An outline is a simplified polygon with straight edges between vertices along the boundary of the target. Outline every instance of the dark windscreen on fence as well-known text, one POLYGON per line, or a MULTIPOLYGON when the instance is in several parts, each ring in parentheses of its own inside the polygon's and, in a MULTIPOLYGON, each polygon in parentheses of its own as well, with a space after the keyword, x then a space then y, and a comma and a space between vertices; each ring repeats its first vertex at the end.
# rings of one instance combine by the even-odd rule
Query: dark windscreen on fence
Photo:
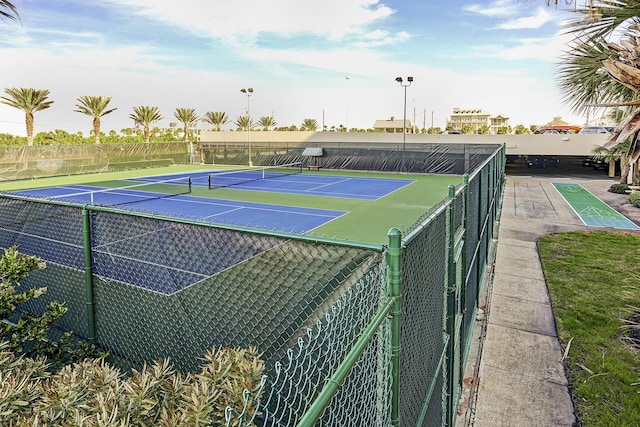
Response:
MULTIPOLYGON (((275 142, 268 143, 260 142, 251 145, 252 161, 258 165, 271 165, 300 162, 306 167, 339 170, 353 170, 463 175, 477 169, 500 145, 474 144, 412 143, 405 146, 401 143, 365 143, 323 142, 317 147, 311 147, 307 144, 275 142), (320 148, 323 155, 311 157, 305 154, 309 148, 320 148)), ((247 144, 235 142, 200 142, 204 162, 208 164, 247 164, 249 159, 247 144)))
POLYGON ((141 143, 119 144, 92 144, 36 146, 0 146, 0 181, 7 181, 34 178, 102 172, 108 172, 185 164, 189 164, 189 144, 182 142, 176 143, 141 143))

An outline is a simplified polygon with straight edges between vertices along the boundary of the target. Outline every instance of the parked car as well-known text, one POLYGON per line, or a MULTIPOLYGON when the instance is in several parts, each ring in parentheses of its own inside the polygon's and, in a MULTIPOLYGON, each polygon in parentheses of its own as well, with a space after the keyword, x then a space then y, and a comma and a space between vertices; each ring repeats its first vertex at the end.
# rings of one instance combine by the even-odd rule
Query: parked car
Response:
POLYGON ((609 126, 587 126, 583 128, 577 133, 582 134, 612 134, 615 129, 615 127, 609 126))
POLYGON ((442 134, 461 134, 461 132, 457 130, 446 130, 442 132, 440 133, 442 134))
POLYGON ((552 156, 534 156, 530 157, 528 156, 525 161, 527 167, 534 167, 544 169, 550 167, 557 167, 559 163, 559 160, 552 156))
POLYGON ((601 169, 605 170, 609 168, 609 163, 601 159, 596 159, 598 160, 592 160, 590 166, 594 169, 601 169))

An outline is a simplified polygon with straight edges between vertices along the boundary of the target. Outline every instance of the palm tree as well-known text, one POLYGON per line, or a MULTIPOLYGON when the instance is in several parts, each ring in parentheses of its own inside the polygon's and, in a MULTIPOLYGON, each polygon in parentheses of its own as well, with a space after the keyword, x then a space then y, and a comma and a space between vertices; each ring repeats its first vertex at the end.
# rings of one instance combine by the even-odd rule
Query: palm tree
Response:
MULTIPOLYGON (((625 144, 630 137, 635 138, 640 128, 640 114, 638 94, 640 89, 640 7, 636 0, 619 1, 592 1, 579 11, 578 17, 569 24, 569 32, 574 33, 575 45, 564 57, 560 70, 560 85, 567 99, 573 101, 573 108, 579 111, 586 111, 593 107, 625 107, 627 114, 603 146, 609 150, 619 144, 625 144)), ((640 148, 635 144, 629 144, 627 148, 630 166, 634 164, 640 155, 640 148)))
POLYGON ((258 122, 258 124, 262 127, 264 131, 268 131, 275 127, 277 124, 272 116, 262 116, 258 122))
POLYGON ((93 129, 95 141, 95 144, 100 144, 100 137, 101 117, 111 113, 118 108, 114 108, 107 110, 108 105, 111 100, 111 97, 96 96, 83 96, 77 99, 81 103, 76 105, 77 109, 73 111, 88 115, 93 117, 93 129))
POLYGON ((12 3, 7 0, 0 0, 0 17, 9 19, 14 21, 19 20, 19 16, 16 8, 12 3))
POLYGON ((305 118, 302 123, 301 126, 301 130, 313 131, 317 131, 318 125, 316 120, 314 119, 309 118, 305 118))
POLYGON ((196 122, 199 118, 195 111, 195 109, 191 108, 176 108, 173 114, 176 119, 183 124, 184 138, 184 142, 188 141, 188 131, 192 124, 196 122))
POLYGON ((216 131, 220 131, 222 126, 230 122, 230 120, 225 112, 215 112, 207 111, 202 118, 202 120, 214 126, 216 131))
POLYGON ((595 160, 603 160, 610 164, 614 164, 616 161, 620 161, 621 172, 620 183, 625 184, 631 168, 631 154, 634 150, 638 142, 633 138, 628 138, 625 142, 617 144, 609 149, 601 146, 598 146, 594 149, 592 158, 595 160))
POLYGON ((144 131, 144 137, 145 143, 150 143, 150 125, 155 122, 163 119, 163 118, 159 111, 159 108, 154 106, 138 106, 133 108, 134 113, 130 114, 130 118, 137 124, 143 125, 144 131))
POLYGON ((50 90, 41 90, 30 88, 6 88, 5 92, 9 97, 0 97, 0 102, 10 106, 21 110, 25 112, 25 119, 28 145, 33 145, 34 115, 35 112, 49 108, 54 101, 46 101, 50 90))
POLYGON ((235 124, 237 126, 238 130, 247 131, 254 128, 253 127, 254 125, 253 120, 251 120, 249 116, 245 115, 237 117, 235 124))

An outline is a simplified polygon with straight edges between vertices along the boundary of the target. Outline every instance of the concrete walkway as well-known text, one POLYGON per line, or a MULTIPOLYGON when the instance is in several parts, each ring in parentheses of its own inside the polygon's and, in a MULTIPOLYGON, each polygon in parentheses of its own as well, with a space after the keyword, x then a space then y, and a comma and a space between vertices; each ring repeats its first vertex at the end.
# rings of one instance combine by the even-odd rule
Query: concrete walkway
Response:
POLYGON ((595 180, 589 181, 559 178, 507 177, 498 235, 496 257, 491 280, 486 284, 474 338, 465 374, 462 404, 459 411, 458 426, 492 427, 507 426, 571 426, 576 422, 562 362, 563 351, 557 338, 555 324, 536 245, 538 236, 552 232, 587 229, 552 185, 553 181, 578 183, 634 221, 640 224, 640 209, 630 210, 624 205, 627 197, 606 192, 614 180, 595 180), (631 218, 629 212, 637 217, 631 218))

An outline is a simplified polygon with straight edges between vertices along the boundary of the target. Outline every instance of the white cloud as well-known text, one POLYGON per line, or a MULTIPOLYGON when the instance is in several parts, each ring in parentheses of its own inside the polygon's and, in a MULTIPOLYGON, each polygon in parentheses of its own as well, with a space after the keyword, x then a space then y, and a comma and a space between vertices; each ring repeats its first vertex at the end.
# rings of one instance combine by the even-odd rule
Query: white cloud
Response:
POLYGON ((384 46, 407 41, 410 37, 409 33, 403 31, 393 34, 389 33, 388 31, 376 30, 376 31, 363 35, 362 40, 353 43, 353 46, 359 48, 366 48, 384 46))
POLYGON ((511 20, 507 22, 501 24, 497 26, 498 29, 509 30, 534 29, 542 27, 545 24, 553 19, 552 15, 548 11, 547 9, 542 8, 538 8, 536 14, 532 16, 523 17, 511 20))
POLYGON ((503 17, 509 17, 515 15, 520 10, 517 2, 510 0, 496 0, 487 5, 478 3, 463 7, 463 10, 473 13, 488 17, 494 17, 498 18, 503 17))
POLYGON ((325 35, 338 39, 350 34, 358 33, 369 26, 392 15, 395 11, 376 0, 327 0, 320 2, 316 0, 273 0, 269 1, 239 0, 231 2, 212 2, 208 0, 184 0, 177 5, 175 1, 161 0, 111 0, 106 2, 126 8, 134 13, 179 26, 197 34, 223 39, 233 39, 251 37, 261 33, 272 33, 286 36, 294 34, 305 33, 325 35))
POLYGON ((551 37, 531 38, 512 38, 508 40, 508 44, 497 44, 476 46, 473 50, 473 55, 477 57, 496 58, 508 60, 539 60, 547 62, 557 63, 562 54, 566 51, 568 41, 571 40, 571 36, 562 33, 558 33, 551 37))

